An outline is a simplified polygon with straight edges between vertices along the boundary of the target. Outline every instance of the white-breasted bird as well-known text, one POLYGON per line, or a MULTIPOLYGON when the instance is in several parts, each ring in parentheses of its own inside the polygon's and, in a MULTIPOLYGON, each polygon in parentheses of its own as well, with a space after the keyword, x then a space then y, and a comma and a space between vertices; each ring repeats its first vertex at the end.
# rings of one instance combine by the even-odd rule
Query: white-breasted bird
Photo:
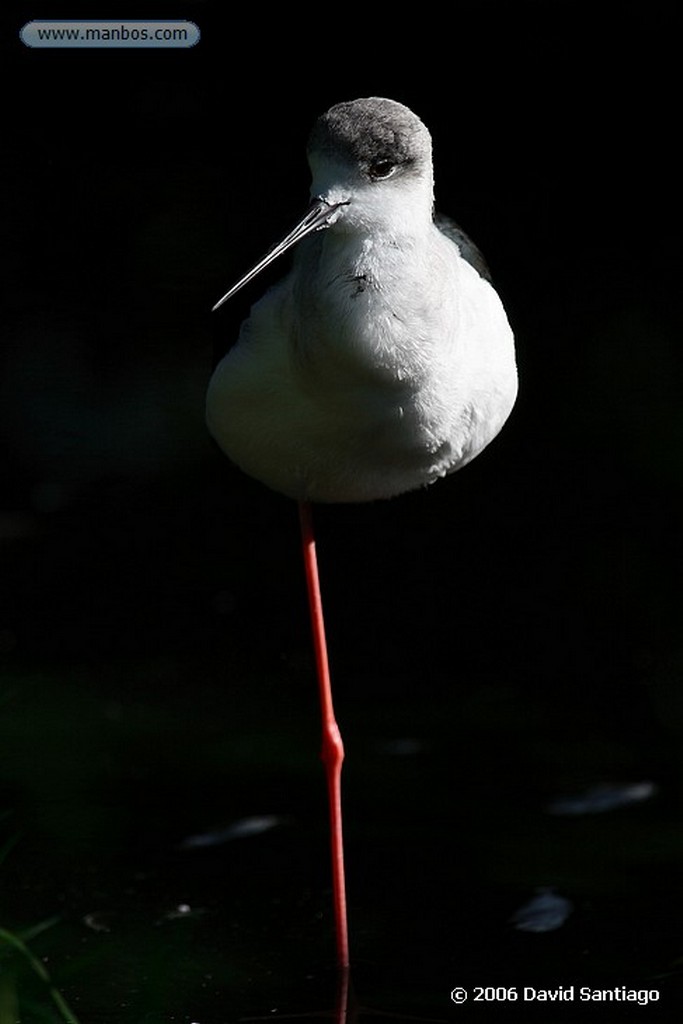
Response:
POLYGON ((434 217, 431 137, 425 126, 407 107, 387 99, 371 98, 338 104, 317 120, 308 143, 312 204, 305 218, 217 303, 216 309, 276 258, 298 243, 292 271, 253 306, 235 345, 214 370, 207 396, 207 425, 221 448, 242 470, 300 503, 303 549, 313 629, 323 725, 322 756, 327 770, 338 965, 346 972, 349 962, 342 829, 340 775, 344 752, 332 702, 310 502, 367 502, 419 488, 467 464, 498 434, 513 406, 518 391, 513 338, 501 301, 489 281, 478 252, 456 225, 434 217))
POLYGON ((513 336, 499 296, 471 254, 467 238, 454 224, 434 219, 431 137, 423 122, 404 105, 381 97, 338 103, 316 121, 308 143, 312 204, 305 218, 220 300, 216 308, 276 258, 297 243, 292 271, 253 306, 236 343, 215 369, 207 395, 207 424, 218 445, 241 470, 298 501, 355 502, 386 498, 429 484, 468 463, 498 434, 513 406, 518 391, 513 336))

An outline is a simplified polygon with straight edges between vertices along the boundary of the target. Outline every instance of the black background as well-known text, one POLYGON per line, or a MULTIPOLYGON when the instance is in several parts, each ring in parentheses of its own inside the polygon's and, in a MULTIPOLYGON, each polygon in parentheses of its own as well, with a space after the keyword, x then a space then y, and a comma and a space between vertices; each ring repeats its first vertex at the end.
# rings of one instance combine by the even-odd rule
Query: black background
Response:
MULTIPOLYGON (((433 134, 437 207, 460 222, 485 252, 517 337, 520 399, 501 437, 473 465, 428 491, 375 505, 319 508, 316 519, 339 710, 347 738, 351 865, 358 919, 386 920, 404 936, 387 961, 420 949, 454 984, 442 855, 448 849, 470 935, 488 899, 501 919, 536 883, 574 885, 576 901, 595 899, 616 870, 607 855, 588 897, 578 868, 544 866, 533 834, 506 848, 515 813, 556 792, 610 779, 654 778, 665 820, 680 801, 680 531, 682 459, 677 41, 675 4, 453 3, 445 14, 356 7, 268 13, 199 2, 117 12, 45 6, 4 17, 3 231, 5 255, 1 371, 3 578, 0 631, 8 683, 4 727, 12 738, 24 713, 44 769, 24 770, 21 753, 5 772, 6 802, 25 822, 26 846, 87 855, 100 872, 103 858, 92 821, 79 838, 39 810, 70 735, 78 744, 84 693, 123 726, 104 770, 112 802, 136 805, 106 832, 107 851, 133 860, 150 846, 162 860, 179 833, 263 807, 324 823, 315 756, 317 721, 294 505, 231 469, 205 434, 202 403, 213 360, 261 290, 260 283, 213 317, 211 304, 305 209, 309 195, 304 143, 314 117, 339 100, 383 94, 411 106, 433 134), (192 50, 28 50, 17 32, 30 17, 191 18, 202 32, 192 50), (267 749, 294 736, 314 765, 301 795, 281 764, 233 754, 217 773, 190 752, 217 740, 221 721, 236 751, 246 722, 267 749), (382 769, 369 752, 378 736, 392 740, 415 733, 430 754, 423 765, 382 769), (383 856, 408 836, 424 860, 411 882, 402 861, 393 866, 405 909, 398 913, 383 856), (151 724, 157 707, 166 709, 131 762, 126 727, 142 694, 151 724), (442 810, 461 806, 472 841, 464 846, 457 818, 442 810), (173 816, 178 793, 191 805, 186 821, 173 816), (61 747, 52 733, 61 713, 61 747)), ((88 787, 93 739, 61 783, 88 787)), ((655 925, 668 874, 648 919, 670 965, 681 944, 663 941, 655 925)), ((614 848, 613 835, 578 843, 585 850, 614 848)), ((325 886, 324 836, 315 835, 323 860, 312 885, 325 886)), ((472 956, 474 974, 486 964, 483 941, 472 956)), ((679 845, 663 859, 675 878, 679 845)), ((382 961, 366 921, 366 950, 382 961)), ((628 872, 618 899, 639 888, 628 872)), ((66 886, 64 866, 42 871, 66 886)), ((650 878, 654 862, 643 854, 638 864, 650 878)), ((100 774, 91 799, 103 800, 100 774)))

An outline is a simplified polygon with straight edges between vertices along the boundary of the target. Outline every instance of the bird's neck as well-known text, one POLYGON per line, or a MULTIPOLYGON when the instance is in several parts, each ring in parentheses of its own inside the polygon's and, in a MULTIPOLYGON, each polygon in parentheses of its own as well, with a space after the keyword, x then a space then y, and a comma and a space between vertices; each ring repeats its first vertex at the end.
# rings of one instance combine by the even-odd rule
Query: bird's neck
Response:
POLYGON ((342 275, 347 281, 356 281, 365 277, 367 287, 373 287, 387 294, 393 282, 403 281, 403 287, 412 279, 421 275, 425 265, 423 254, 427 247, 431 225, 422 219, 416 223, 410 218, 394 218, 387 222, 375 221, 369 224, 361 223, 352 231, 342 228, 325 232, 320 249, 320 269, 323 274, 342 275))
POLYGON ((376 375, 383 380, 394 378, 403 386, 422 377, 426 355, 436 335, 433 319, 453 295, 443 295, 444 277, 434 273, 429 233, 403 232, 395 222, 390 230, 343 232, 325 231, 302 243, 298 257, 301 261, 294 295, 297 350, 305 365, 316 367, 316 372, 321 378, 331 374, 367 377, 376 375))

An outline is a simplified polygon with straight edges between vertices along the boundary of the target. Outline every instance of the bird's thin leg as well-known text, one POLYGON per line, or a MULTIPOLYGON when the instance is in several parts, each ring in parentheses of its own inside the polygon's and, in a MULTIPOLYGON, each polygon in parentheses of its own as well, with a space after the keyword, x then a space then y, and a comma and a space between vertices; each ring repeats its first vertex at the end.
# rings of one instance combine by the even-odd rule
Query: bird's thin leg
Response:
POLYGON ((322 719, 322 746, 321 755, 326 771, 329 803, 334 905, 338 967, 344 971, 348 970, 349 958, 342 824, 341 795, 341 772, 344 755, 343 743, 334 712, 323 616, 311 507, 310 503, 301 501, 299 507, 303 554, 315 653, 322 719))

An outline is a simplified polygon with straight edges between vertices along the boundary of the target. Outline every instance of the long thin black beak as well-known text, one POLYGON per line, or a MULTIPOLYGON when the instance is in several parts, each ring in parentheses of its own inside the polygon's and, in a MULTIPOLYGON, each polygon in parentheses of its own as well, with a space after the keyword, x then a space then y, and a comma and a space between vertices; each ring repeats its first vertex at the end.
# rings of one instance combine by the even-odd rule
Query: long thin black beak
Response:
POLYGON ((349 202, 342 202, 331 204, 320 198, 316 198, 303 218, 290 233, 272 247, 266 255, 235 284, 224 295, 212 308, 213 313, 271 263, 310 233, 330 227, 332 213, 349 202))

